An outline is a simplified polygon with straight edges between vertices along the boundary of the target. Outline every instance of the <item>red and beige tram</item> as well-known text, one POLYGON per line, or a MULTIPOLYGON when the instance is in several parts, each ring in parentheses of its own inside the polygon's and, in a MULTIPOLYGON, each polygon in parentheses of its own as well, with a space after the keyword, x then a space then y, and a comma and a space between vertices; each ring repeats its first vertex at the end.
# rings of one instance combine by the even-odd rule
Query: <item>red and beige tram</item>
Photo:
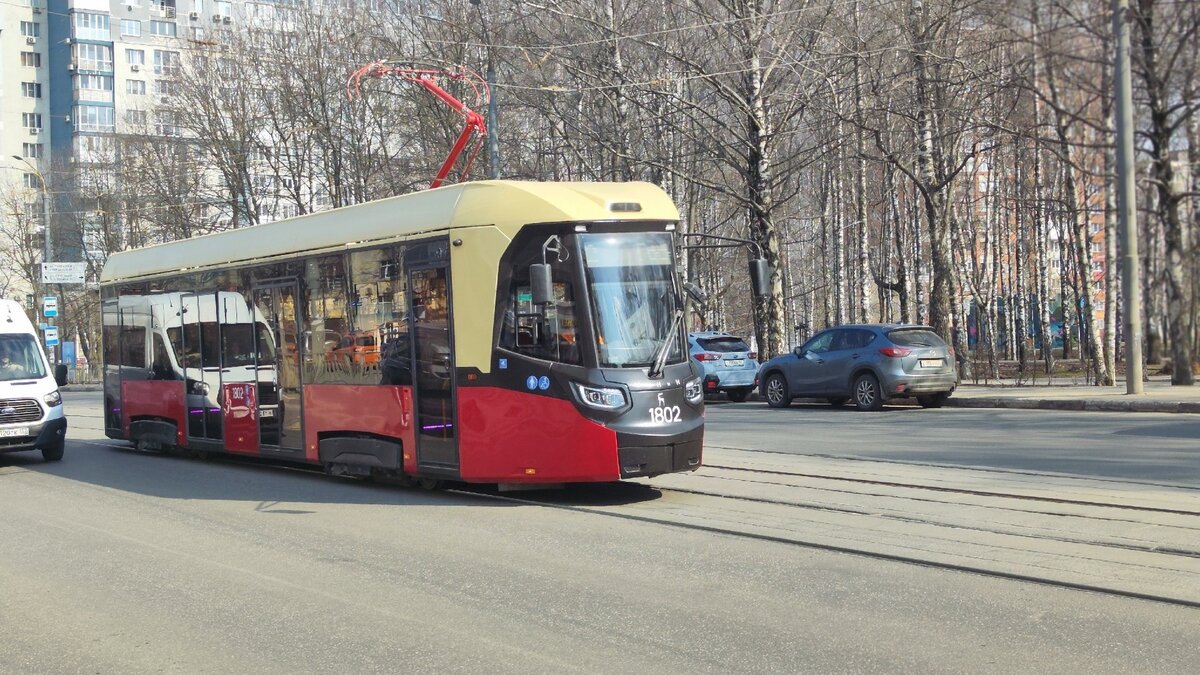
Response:
POLYGON ((607 481, 697 469, 702 456, 703 396, 698 370, 687 356, 673 235, 679 213, 664 191, 647 183, 550 183, 481 180, 196 238, 114 254, 102 270, 106 434, 148 448, 176 447, 323 465, 333 473, 503 484, 607 481))

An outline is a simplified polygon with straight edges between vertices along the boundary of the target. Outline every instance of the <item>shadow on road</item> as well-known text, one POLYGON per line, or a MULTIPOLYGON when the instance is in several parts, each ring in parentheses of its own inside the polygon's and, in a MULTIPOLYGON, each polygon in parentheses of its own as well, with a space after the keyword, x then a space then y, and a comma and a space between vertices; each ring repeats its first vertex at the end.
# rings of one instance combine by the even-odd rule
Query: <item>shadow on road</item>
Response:
POLYGON ((165 499, 245 501, 257 502, 256 511, 276 515, 304 515, 314 512, 302 507, 306 504, 360 504, 410 506, 519 506, 517 502, 492 499, 495 494, 551 504, 578 505, 616 505, 659 499, 661 492, 647 485, 632 483, 570 484, 560 489, 499 492, 494 485, 445 484, 446 490, 425 490, 390 480, 367 480, 332 477, 313 467, 233 455, 209 454, 206 459, 166 453, 143 453, 116 442, 68 440, 67 452, 61 462, 45 463, 38 452, 0 454, 0 467, 43 473, 111 489, 165 499))

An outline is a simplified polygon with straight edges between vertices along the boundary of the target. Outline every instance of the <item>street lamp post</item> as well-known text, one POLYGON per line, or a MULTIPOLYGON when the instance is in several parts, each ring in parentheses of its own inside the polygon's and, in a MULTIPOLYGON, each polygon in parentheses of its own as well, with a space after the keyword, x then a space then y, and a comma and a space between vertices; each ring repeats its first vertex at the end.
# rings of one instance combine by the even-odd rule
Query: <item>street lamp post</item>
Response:
POLYGON ((489 92, 487 119, 487 132, 489 165, 488 178, 493 179, 499 178, 499 155, 496 102, 496 78, 491 37, 483 11, 481 0, 469 0, 470 3, 478 8, 483 32, 483 38, 486 44, 487 52, 487 63, 486 76, 489 92))
MULTIPOLYGON (((50 194, 45 177, 41 171, 26 159, 18 155, 11 155, 15 159, 24 164, 32 173, 38 177, 41 186, 43 211, 42 223, 43 231, 43 264, 50 262, 52 249, 51 238, 50 207, 50 194)), ((48 287, 44 282, 44 268, 37 284, 43 298, 48 291, 48 287)), ((55 345, 53 351, 56 364, 61 362, 61 344, 62 336, 59 336, 59 344, 55 345)), ((52 324, 51 317, 46 317, 46 322, 52 324)), ((37 304, 35 299, 35 309, 37 304)))

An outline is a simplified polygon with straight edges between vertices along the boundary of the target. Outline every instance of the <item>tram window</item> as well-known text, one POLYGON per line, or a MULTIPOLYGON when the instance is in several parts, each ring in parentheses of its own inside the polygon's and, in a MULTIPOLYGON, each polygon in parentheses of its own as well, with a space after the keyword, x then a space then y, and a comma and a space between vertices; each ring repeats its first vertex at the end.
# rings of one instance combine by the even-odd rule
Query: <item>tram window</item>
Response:
POLYGON ((301 336, 285 336, 286 341, 299 342, 304 354, 303 376, 306 383, 342 383, 347 381, 336 352, 340 346, 343 337, 348 331, 349 322, 346 295, 345 255, 337 254, 309 259, 301 286, 301 297, 307 302, 307 310, 304 315, 306 324, 300 327, 301 336))
POLYGON ((104 325, 103 330, 103 337, 104 359, 105 364, 112 366, 120 365, 120 350, 119 331, 117 326, 113 325, 104 325))
POLYGON ((145 328, 141 326, 122 326, 120 332, 120 364, 127 367, 146 368, 146 348, 145 344, 146 334, 145 328))
POLYGON ((552 272, 554 302, 542 308, 533 305, 527 264, 515 266, 512 289, 500 341, 502 347, 537 358, 575 364, 581 363, 581 359, 578 345, 576 307, 574 285, 570 280, 570 268, 564 265, 553 265, 552 272))
MULTIPOLYGON (((326 291, 334 299, 326 313, 336 317, 341 312, 343 330, 333 329, 340 335, 340 339, 328 358, 329 367, 340 381, 362 384, 392 383, 399 376, 385 376, 381 371, 385 353, 394 357, 399 346, 389 345, 408 333, 407 281, 403 265, 403 247, 387 247, 354 252, 349 256, 348 289, 343 293, 340 279, 336 288, 326 291)), ((333 325, 327 319, 324 330, 333 325)), ((399 367, 395 361, 390 368, 399 367)))
POLYGON ((167 348, 162 336, 158 333, 152 333, 152 340, 153 344, 152 351, 153 358, 151 364, 151 379, 162 380, 172 380, 177 379, 167 348))

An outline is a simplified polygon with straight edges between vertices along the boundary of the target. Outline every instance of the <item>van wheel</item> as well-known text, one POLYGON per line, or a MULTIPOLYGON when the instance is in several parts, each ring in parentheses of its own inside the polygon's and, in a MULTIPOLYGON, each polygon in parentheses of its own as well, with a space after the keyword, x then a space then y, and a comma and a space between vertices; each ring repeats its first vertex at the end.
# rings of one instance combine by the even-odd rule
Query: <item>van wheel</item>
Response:
POLYGON ((767 399, 768 405, 773 408, 782 408, 790 406, 791 399, 786 380, 781 373, 775 372, 768 376, 763 385, 764 393, 767 399))
POLYGON ((735 402, 744 402, 748 397, 752 389, 753 388, 738 388, 734 389, 728 390, 727 395, 730 401, 735 402))
POLYGON ((883 400, 877 378, 869 373, 864 373, 855 380, 853 395, 855 403, 858 409, 864 411, 877 411, 882 408, 883 400))
POLYGON ((44 461, 49 462, 56 462, 62 460, 64 455, 65 445, 64 441, 60 441, 55 444, 42 448, 41 451, 44 461))

